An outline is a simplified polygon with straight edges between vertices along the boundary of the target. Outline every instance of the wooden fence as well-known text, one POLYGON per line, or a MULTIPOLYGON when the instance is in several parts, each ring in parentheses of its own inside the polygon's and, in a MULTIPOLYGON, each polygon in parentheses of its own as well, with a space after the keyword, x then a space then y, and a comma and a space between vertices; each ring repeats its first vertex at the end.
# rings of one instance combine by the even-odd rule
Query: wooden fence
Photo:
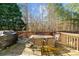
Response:
POLYGON ((67 33, 61 32, 60 35, 61 33, 59 40, 61 43, 62 44, 63 44, 72 48, 78 51, 79 51, 79 34, 67 33))

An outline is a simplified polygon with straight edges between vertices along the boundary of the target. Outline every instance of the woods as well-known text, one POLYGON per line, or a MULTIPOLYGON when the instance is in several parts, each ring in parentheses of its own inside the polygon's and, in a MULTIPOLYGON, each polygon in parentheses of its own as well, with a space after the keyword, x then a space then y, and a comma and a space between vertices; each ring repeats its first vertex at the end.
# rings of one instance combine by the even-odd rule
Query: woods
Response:
POLYGON ((79 6, 78 5, 77 3, 74 4, 70 3, 72 4, 68 4, 62 3, 64 4, 60 3, 55 3, 51 4, 53 3, 49 4, 51 3, 48 4, 45 6, 42 7, 44 8, 40 7, 41 11, 41 16, 38 17, 38 18, 30 13, 31 12, 28 12, 29 14, 28 18, 30 19, 28 19, 30 23, 28 23, 28 25, 29 29, 27 30, 37 32, 39 31, 40 32, 46 32, 61 31, 69 31, 73 32, 78 31, 79 27, 79 18, 78 20, 79 13, 78 12, 79 8, 75 8, 79 6), (47 13, 48 14, 44 17, 43 17, 46 11, 47 13))

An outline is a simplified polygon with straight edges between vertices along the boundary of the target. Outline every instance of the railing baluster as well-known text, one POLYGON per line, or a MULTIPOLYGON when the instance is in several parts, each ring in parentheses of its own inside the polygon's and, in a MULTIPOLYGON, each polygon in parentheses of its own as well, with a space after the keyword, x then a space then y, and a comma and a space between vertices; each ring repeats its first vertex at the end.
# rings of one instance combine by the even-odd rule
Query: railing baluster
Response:
POLYGON ((73 36, 71 36, 71 47, 73 47, 73 36))
POLYGON ((69 45, 71 48, 71 40, 69 35, 69 45))
POLYGON ((72 49, 72 36, 70 36, 70 43, 72 49))
POLYGON ((70 35, 70 46, 71 48, 72 46, 72 40, 71 39, 72 39, 70 35))
POLYGON ((67 46, 68 44, 68 36, 66 36, 67 42, 67 46))
POLYGON ((68 36, 69 41, 68 46, 70 46, 70 37, 68 36))
POLYGON ((73 47, 75 50, 75 37, 73 37, 73 47))
POLYGON ((75 39, 75 50, 76 48, 76 37, 75 39))
POLYGON ((78 42, 79 44, 78 40, 79 41, 77 37, 77 52, 78 50, 78 42))
POLYGON ((69 35, 68 37, 68 47, 69 45, 69 35))

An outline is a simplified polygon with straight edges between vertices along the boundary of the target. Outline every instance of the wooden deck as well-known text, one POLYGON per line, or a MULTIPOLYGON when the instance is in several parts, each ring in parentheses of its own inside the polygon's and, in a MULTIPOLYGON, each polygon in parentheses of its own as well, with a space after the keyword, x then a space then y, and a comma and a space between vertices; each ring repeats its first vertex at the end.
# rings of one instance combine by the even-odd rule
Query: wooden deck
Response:
MULTIPOLYGON (((53 52, 50 56, 79 56, 79 34, 74 34, 74 33, 65 33, 65 32, 62 32, 60 33, 61 34, 58 41, 56 42, 55 47, 56 49, 59 49, 54 51, 53 52)), ((22 52, 22 55, 33 55, 33 52, 32 49, 25 47, 23 52, 22 52)), ((41 51, 36 51, 35 53, 37 54, 33 56, 37 56, 42 54, 40 54, 41 51)), ((41 35, 41 37, 39 37, 39 38, 44 38, 44 37, 47 38, 47 36, 43 36, 41 35)), ((47 35, 52 38, 52 36, 47 35)), ((33 33, 29 35, 33 35, 33 33)), ((40 42, 40 40, 38 42, 36 42, 38 44, 38 42, 40 42)), ((38 36, 36 38, 38 38, 38 36)), ((36 35, 34 34, 34 35, 36 35)), ((25 35, 26 36, 26 35, 25 35)), ((33 39, 34 39, 34 38, 33 39)), ((37 39, 38 40, 38 39, 37 39)), ((50 41, 51 42, 51 41, 50 41)), ((12 51, 12 50, 11 51, 12 51)), ((15 53, 15 52, 14 53, 15 53)))

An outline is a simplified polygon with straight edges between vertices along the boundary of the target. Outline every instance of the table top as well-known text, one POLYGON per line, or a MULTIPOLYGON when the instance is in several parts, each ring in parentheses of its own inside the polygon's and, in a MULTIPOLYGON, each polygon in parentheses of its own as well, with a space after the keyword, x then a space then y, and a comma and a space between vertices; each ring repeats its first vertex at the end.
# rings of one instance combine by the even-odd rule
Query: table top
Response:
POLYGON ((53 36, 51 35, 32 35, 28 38, 53 38, 53 36))

